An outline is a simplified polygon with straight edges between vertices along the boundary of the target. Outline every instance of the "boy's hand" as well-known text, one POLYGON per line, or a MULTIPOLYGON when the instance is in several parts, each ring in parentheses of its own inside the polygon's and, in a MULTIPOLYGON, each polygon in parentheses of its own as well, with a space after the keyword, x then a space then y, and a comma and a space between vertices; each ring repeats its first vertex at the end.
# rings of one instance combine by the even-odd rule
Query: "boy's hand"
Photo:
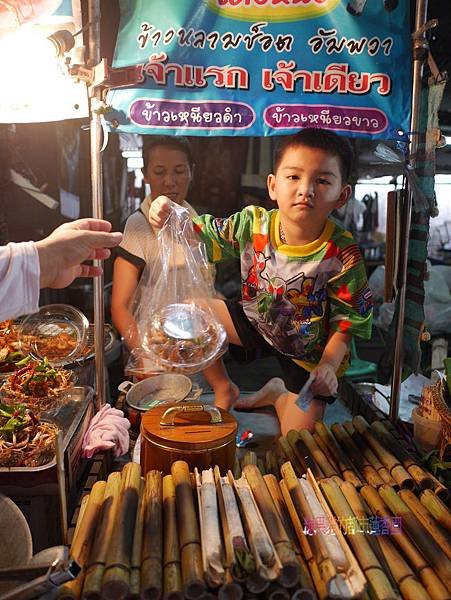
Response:
POLYGON ((173 202, 169 198, 165 196, 161 195, 152 201, 149 212, 148 218, 150 223, 153 227, 157 229, 161 229, 171 214, 173 202))
POLYGON ((316 395, 327 396, 332 396, 336 395, 338 388, 338 382, 334 367, 328 363, 324 363, 318 365, 311 373, 315 375, 315 379, 311 386, 312 393, 316 395))

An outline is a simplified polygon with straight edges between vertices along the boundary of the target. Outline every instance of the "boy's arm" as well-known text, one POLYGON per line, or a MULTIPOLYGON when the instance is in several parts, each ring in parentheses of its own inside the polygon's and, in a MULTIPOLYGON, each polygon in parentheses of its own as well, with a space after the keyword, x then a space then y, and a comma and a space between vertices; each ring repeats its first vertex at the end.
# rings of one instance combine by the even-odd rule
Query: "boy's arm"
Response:
POLYGON ((349 344, 351 340, 351 335, 349 334, 336 331, 332 331, 329 336, 321 358, 316 368, 311 372, 315 374, 315 380, 312 384, 312 392, 319 395, 327 396, 336 394, 338 387, 338 383, 336 373, 344 358, 348 350, 349 344))

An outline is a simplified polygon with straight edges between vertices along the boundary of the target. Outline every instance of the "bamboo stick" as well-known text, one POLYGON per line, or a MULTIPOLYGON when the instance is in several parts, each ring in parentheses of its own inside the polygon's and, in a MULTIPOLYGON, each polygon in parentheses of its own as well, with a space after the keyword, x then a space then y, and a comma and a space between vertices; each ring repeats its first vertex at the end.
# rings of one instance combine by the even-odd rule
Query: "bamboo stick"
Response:
POLYGON ((237 454, 236 453, 234 460, 233 473, 233 477, 237 479, 240 477, 241 477, 241 465, 237 454))
POLYGON ((91 490, 84 514, 76 535, 74 533, 74 538, 72 544, 70 554, 81 567, 87 567, 92 544, 94 539, 94 536, 97 525, 106 486, 106 481, 99 481, 94 484, 91 490))
POLYGON ((283 465, 285 461, 290 461, 297 476, 302 476, 306 469, 306 463, 309 462, 309 455, 306 448, 304 452, 304 447, 300 452, 300 443, 293 444, 290 440, 295 435, 298 439, 298 432, 293 433, 288 432, 287 436, 281 436, 277 442, 280 454, 284 457, 283 465))
POLYGON ((370 426, 382 445, 389 449, 391 453, 399 459, 404 467, 414 480, 416 484, 421 490, 433 488, 433 480, 425 470, 417 464, 417 463, 414 459, 392 435, 381 422, 375 421, 370 426))
MULTIPOLYGON (((371 548, 363 533, 358 530, 348 536, 348 541, 353 550, 370 585, 372 594, 379 600, 395 600, 397 595, 384 572, 377 557, 371 548)), ((357 518, 338 485, 333 481, 329 479, 323 479, 319 485, 334 513, 341 520, 352 520, 357 521, 357 518)))
POLYGON ((243 472, 250 486, 258 507, 279 557, 282 566, 278 580, 285 587, 292 587, 298 584, 299 578, 299 565, 288 535, 263 477, 258 469, 254 465, 249 465, 244 468, 243 472))
MULTIPOLYGON (((215 466, 214 472, 216 483, 218 502, 223 534, 225 557, 226 574, 230 573, 234 580, 243 581, 247 575, 254 573, 256 569, 255 561, 249 549, 246 538, 235 494, 232 486, 233 476, 229 470, 227 477, 221 477, 219 467, 215 466)), ((231 580, 227 577, 227 581, 225 585, 231 580)))
POLYGON ((315 441, 312 435, 308 430, 304 429, 299 432, 299 434, 306 447, 307 447, 311 455, 324 474, 325 477, 330 477, 334 475, 339 475, 339 472, 331 465, 326 456, 318 446, 315 441))
MULTIPOLYGON (((272 540, 251 490, 251 488, 246 478, 243 475, 239 480, 235 480, 233 483, 239 499, 239 502, 248 541, 255 559, 257 570, 257 575, 267 582, 274 581, 280 574, 282 566, 272 540)), ((250 581, 253 588, 255 587, 252 581, 256 576, 252 576, 246 581, 246 585, 250 591, 257 591, 249 587, 250 581)))
POLYGON ((356 431, 351 422, 346 422, 342 425, 354 442, 366 458, 370 465, 372 465, 379 475, 382 481, 397 490, 399 489, 399 485, 393 478, 388 470, 379 460, 367 443, 361 434, 356 431))
POLYGON ((441 500, 446 503, 450 498, 450 490, 443 485, 435 476, 431 474, 430 476, 432 480, 434 485, 433 490, 436 496, 440 498, 440 500, 441 500))
POLYGON ((213 468, 208 470, 203 470, 200 476, 196 468, 195 471, 198 487, 197 487, 199 503, 199 513, 201 540, 204 570, 204 577, 209 587, 216 588, 224 584, 225 580, 225 574, 221 535, 219 524, 219 514, 215 483, 214 484, 213 468))
POLYGON ((282 492, 277 479, 274 475, 265 475, 264 479, 284 528, 292 545, 294 551, 299 564, 299 589, 313 592, 314 586, 308 567, 302 555, 299 543, 286 505, 283 498, 282 492))
POLYGON ((346 454, 337 443, 329 429, 323 422, 317 421, 315 424, 315 432, 317 433, 317 437, 322 440, 322 442, 328 453, 328 458, 334 456, 338 468, 337 472, 341 473, 344 479, 350 482, 358 488, 362 487, 363 483, 356 473, 354 468, 350 460, 346 454))
POLYGON ((106 485, 97 528, 91 552, 83 589, 83 598, 92 600, 100 598, 102 582, 107 557, 108 549, 113 531, 116 525, 115 521, 121 490, 121 474, 118 472, 114 472, 109 475, 106 485))
POLYGON ((429 533, 437 544, 450 560, 451 558, 451 544, 449 536, 442 530, 440 526, 429 513, 416 496, 409 490, 400 490, 398 493, 399 496, 418 520, 429 533))
POLYGON ((301 519, 301 513, 299 509, 298 502, 296 502, 296 507, 290 492, 288 485, 293 486, 293 498, 296 495, 294 486, 296 485, 296 476, 292 480, 289 471, 285 473, 287 479, 282 479, 279 483, 280 489, 297 538, 299 542, 301 553, 308 565, 314 588, 320 600, 326 599, 328 592, 325 578, 322 577, 317 563, 313 555, 311 547, 307 539, 301 519))
POLYGON ((173 480, 172 475, 165 475, 162 481, 163 511, 164 535, 163 565, 164 600, 182 600, 183 596, 182 585, 181 566, 179 544, 176 515, 176 505, 175 486, 173 480))
MULTIPOLYGON (((433 600, 449 600, 449 594, 445 586, 441 580, 425 559, 414 543, 404 531, 400 531, 396 535, 392 536, 393 541, 400 549, 403 555, 412 567, 415 573, 419 576, 424 587, 433 600)), ((359 491, 369 506, 373 514, 383 518, 392 515, 392 514, 377 491, 370 486, 365 486, 359 491)))
POLYGON ((139 493, 138 506, 136 515, 135 528, 133 538, 133 545, 131 559, 130 584, 130 588, 127 600, 138 599, 140 598, 141 579, 141 561, 143 534, 143 528, 145 517, 146 505, 145 482, 144 478, 141 477, 139 493))
POLYGON ((420 496, 420 501, 440 524, 449 532, 451 532, 451 512, 448 508, 432 490, 424 490, 420 496))
POLYGON ((316 430, 312 434, 314 440, 320 449, 324 454, 331 465, 336 472, 337 473, 341 473, 340 469, 336 460, 333 456, 331 456, 330 452, 325 442, 321 437, 316 430))
POLYGON ((203 578, 202 559, 200 537, 192 490, 188 464, 184 461, 175 461, 171 467, 171 473, 175 484, 177 521, 181 552, 182 575, 184 594, 190 600, 196 600, 205 590, 205 583, 203 578))
POLYGON ((257 465, 257 455, 254 451, 247 450, 244 454, 241 462, 242 470, 247 464, 253 465, 257 465))
POLYGON ((331 430, 338 443, 342 446, 350 459, 357 469, 368 483, 374 487, 378 487, 384 483, 384 481, 362 453, 345 429, 340 424, 336 423, 331 426, 331 430))
POLYGON ((380 488, 379 492, 382 499, 387 505, 394 515, 402 517, 402 523, 403 527, 421 550, 422 553, 448 588, 451 589, 451 562, 434 540, 430 538, 425 529, 402 499, 391 487, 385 485, 380 488))
POLYGON ((122 473, 122 481, 120 499, 117 513, 116 526, 110 541, 102 584, 102 596, 113 599, 125 598, 129 591, 130 575, 130 565, 133 543, 133 536, 139 497, 139 491, 141 483, 141 467, 136 463, 129 463, 124 466, 122 473))
POLYGON ((162 501, 162 475, 160 471, 154 470, 150 470, 146 476, 145 506, 141 558, 141 598, 148 600, 155 600, 160 598, 162 593, 163 555, 163 524, 162 501))
POLYGON ((273 450, 267 450, 265 455, 266 465, 266 470, 267 474, 271 474, 277 477, 280 477, 280 472, 276 454, 273 450))
POLYGON ((401 464, 396 456, 391 453, 388 449, 383 446, 374 434, 366 420, 362 416, 358 415, 353 418, 352 422, 355 428, 366 440, 379 459, 387 468, 392 476, 402 489, 414 489, 416 484, 410 475, 401 464))
MULTIPOLYGON (((350 506, 353 512, 357 518, 362 520, 363 523, 369 522, 369 517, 373 515, 365 501, 354 486, 348 482, 344 482, 340 487, 343 494, 350 506)), ((388 576, 393 588, 396 588, 396 582, 392 575, 390 568, 376 540, 377 536, 371 535, 367 535, 366 538, 374 553, 375 553, 384 572, 388 576)))

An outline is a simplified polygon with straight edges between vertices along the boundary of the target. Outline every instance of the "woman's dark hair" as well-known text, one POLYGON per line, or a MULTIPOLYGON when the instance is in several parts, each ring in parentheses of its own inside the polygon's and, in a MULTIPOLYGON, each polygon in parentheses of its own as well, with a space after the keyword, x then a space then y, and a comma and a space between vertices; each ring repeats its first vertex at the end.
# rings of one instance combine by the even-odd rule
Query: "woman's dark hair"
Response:
POLYGON ((343 183, 346 184, 352 171, 354 156, 354 152, 351 143, 346 137, 340 136, 331 131, 319 128, 306 128, 293 135, 280 138, 274 152, 274 172, 276 172, 284 154, 288 148, 302 146, 321 149, 338 158, 343 183))
POLYGON ((190 141, 185 137, 157 135, 159 136, 143 136, 143 147, 142 152, 144 165, 143 170, 146 174, 149 161, 150 152, 156 147, 161 146, 183 152, 186 156, 191 169, 193 168, 194 164, 190 141))

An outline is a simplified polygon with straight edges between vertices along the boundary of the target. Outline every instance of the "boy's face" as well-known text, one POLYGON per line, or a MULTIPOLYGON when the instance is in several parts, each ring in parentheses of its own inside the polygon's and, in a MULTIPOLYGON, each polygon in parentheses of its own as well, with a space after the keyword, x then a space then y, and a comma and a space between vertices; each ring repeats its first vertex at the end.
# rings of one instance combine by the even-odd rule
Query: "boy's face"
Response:
POLYGON ((275 174, 270 174, 267 181, 269 193, 272 200, 277 202, 281 215, 288 220, 298 224, 308 224, 313 227, 319 227, 325 224, 327 218, 331 211, 345 204, 351 193, 351 186, 343 184, 338 157, 330 154, 325 150, 303 146, 292 146, 285 150, 275 174))
POLYGON ((165 195, 178 204, 182 204, 186 199, 189 187, 192 177, 192 172, 186 155, 183 151, 161 145, 162 146, 156 146, 150 150, 146 172, 144 174, 145 180, 150 186, 152 200, 161 195, 165 195))

